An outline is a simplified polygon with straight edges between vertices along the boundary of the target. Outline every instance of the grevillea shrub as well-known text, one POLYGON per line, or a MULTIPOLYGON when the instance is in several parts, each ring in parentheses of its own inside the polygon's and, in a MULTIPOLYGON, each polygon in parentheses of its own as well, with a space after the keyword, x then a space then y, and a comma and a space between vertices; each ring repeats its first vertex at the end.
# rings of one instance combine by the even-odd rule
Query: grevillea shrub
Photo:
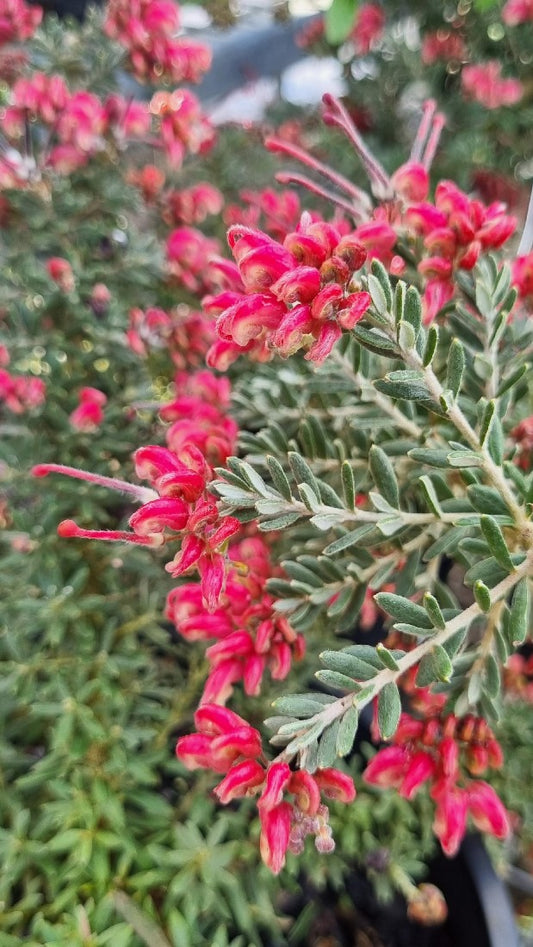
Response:
MULTIPOLYGON (((228 252, 209 216, 221 212, 222 194, 200 175, 199 157, 214 143, 214 133, 192 93, 173 84, 195 78, 208 62, 207 52, 174 36, 179 14, 173 3, 112 3, 75 30, 49 21, 21 48, 5 91, 2 233, 5 262, 0 388, 2 397, 6 624, 2 642, 6 681, 4 756, 10 789, 2 803, 5 821, 2 921, 10 943, 210 944, 287 943, 274 901, 280 884, 295 888, 301 870, 315 885, 338 884, 355 862, 366 870, 384 897, 399 888, 414 919, 440 920, 444 910, 422 883, 423 861, 438 844, 451 858, 470 826, 507 841, 529 812, 514 779, 507 794, 502 734, 525 765, 530 757, 510 723, 516 701, 530 713, 529 589, 532 566, 530 381, 531 227, 500 201, 487 202, 433 173, 435 156, 446 149, 446 113, 429 97, 400 160, 374 155, 345 105, 328 93, 322 110, 332 149, 329 163, 283 132, 267 137, 267 149, 292 164, 280 183, 303 185, 313 196, 247 187, 242 206, 227 207, 228 252), (119 64, 147 84, 161 77, 166 84, 130 101, 117 88, 119 64), (361 715, 375 749, 359 746, 361 715), (187 154, 198 162, 188 178, 187 154)), ((387 32, 376 12, 362 21, 357 40, 362 55, 387 32)))

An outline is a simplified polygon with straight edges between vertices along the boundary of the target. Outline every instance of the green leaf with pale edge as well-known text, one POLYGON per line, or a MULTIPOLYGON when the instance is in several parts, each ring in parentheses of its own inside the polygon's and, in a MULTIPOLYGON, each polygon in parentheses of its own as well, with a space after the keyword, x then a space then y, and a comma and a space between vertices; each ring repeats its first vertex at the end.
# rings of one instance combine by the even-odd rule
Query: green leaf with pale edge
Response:
POLYGON ((430 654, 433 666, 435 677, 438 681, 446 683, 449 681, 453 672, 453 666, 447 651, 440 645, 435 645, 430 654))
POLYGON ((355 479, 353 469, 351 463, 346 460, 342 462, 341 471, 341 476, 344 502, 347 509, 353 512, 355 505, 357 492, 355 479))
POLYGON ((283 468, 277 459, 273 455, 268 455, 266 459, 269 470, 275 487, 284 498, 289 501, 292 499, 292 494, 290 484, 283 468))
POLYGON ((388 649, 381 642, 376 645, 376 653, 385 668, 395 671, 399 671, 400 668, 395 657, 389 649, 388 649))
POLYGON ((290 695, 281 697, 274 701, 272 706, 280 713, 290 716, 301 718, 306 718, 311 717, 323 710, 323 707, 320 702, 313 700, 309 695, 290 695))
POLYGON ((378 672, 376 668, 364 660, 343 650, 336 651, 326 650, 319 655, 320 658, 324 665, 330 670, 336 671, 352 679, 352 681, 364 681, 371 680, 378 672))
POLYGON ((340 722, 337 718, 335 721, 325 728, 319 741, 318 750, 317 764, 320 769, 331 767, 335 762, 337 758, 336 745, 340 722))
POLYGON ((423 363, 424 367, 428 367, 431 363, 436 352, 438 344, 438 328, 436 325, 432 325, 429 329, 427 335, 426 343, 423 356, 423 363))
POLYGON ((447 375, 445 388, 451 390, 454 396, 457 397, 461 385, 465 367, 465 352, 462 343, 457 339, 453 339, 448 352, 447 367, 447 375))
POLYGON ((380 447, 373 445, 369 452, 369 463, 371 474, 378 489, 387 502, 397 510, 399 507, 399 488, 394 468, 388 456, 380 447))
POLYGON ((343 691, 355 691, 357 688, 352 678, 335 671, 327 670, 320 670, 314 674, 316 679, 326 686, 343 691))
POLYGON ((476 601, 479 607, 484 613, 489 613, 491 606, 491 602, 490 591, 483 581, 479 579, 473 584, 473 590, 476 601))
POLYGON ((530 595, 529 578, 523 577, 516 586, 513 592, 509 621, 509 634, 512 641, 517 644, 521 644, 530 631, 529 623, 530 603, 530 595))
POLYGON ((487 514, 483 514, 480 518, 480 523, 482 531, 492 554, 500 566, 509 573, 513 572, 515 568, 508 549, 501 529, 495 519, 487 514))
POLYGON ((420 463, 426 464, 433 467, 441 468, 445 468, 449 467, 448 458, 448 451, 422 448, 416 448, 408 451, 408 456, 413 460, 420 463))
POLYGON ((446 626, 446 622, 439 604, 436 598, 431 593, 425 592, 423 599, 423 605, 432 624, 436 629, 443 630, 446 626))
POLYGON ((404 320, 412 325, 415 331, 415 335, 418 336, 422 323, 422 306, 420 294, 415 287, 409 286, 406 291, 403 315, 404 320))
POLYGON ((338 757, 344 757, 351 751, 357 731, 358 725, 358 710, 356 706, 351 706, 344 714, 340 721, 337 735, 336 746, 336 753, 338 757))
POLYGON ((424 608, 400 596, 386 592, 382 592, 375 595, 374 599, 379 606, 394 618, 400 621, 419 626, 422 630, 432 628, 432 623, 424 608))
POLYGON ((398 688, 395 683, 391 682, 386 684, 380 692, 378 698, 378 706, 377 711, 378 727, 382 738, 386 740, 391 738, 394 734, 397 728, 399 722, 401 711, 401 701, 398 688))
POLYGON ((367 524, 347 533, 324 548, 323 554, 327 556, 331 556, 355 545, 365 536, 371 532, 375 528, 373 524, 367 524))

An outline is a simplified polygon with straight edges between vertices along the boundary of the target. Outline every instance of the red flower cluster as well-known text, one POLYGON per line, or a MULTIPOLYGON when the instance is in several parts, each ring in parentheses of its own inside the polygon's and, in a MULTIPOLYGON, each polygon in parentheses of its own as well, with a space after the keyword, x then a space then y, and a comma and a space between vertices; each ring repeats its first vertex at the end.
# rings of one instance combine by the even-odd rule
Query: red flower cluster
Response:
MULTIPOLYGON (((119 95, 110 96, 103 104, 95 95, 84 90, 71 93, 60 76, 35 72, 31 77, 17 79, 11 93, 11 103, 4 111, 1 122, 2 130, 8 139, 17 142, 25 138, 28 123, 40 122, 47 127, 53 146, 38 157, 39 171, 48 166, 66 175, 84 165, 90 157, 104 148, 106 135, 111 135, 120 147, 127 138, 144 136, 148 131, 152 122, 146 105, 139 102, 128 102, 119 95)), ((24 183, 33 170, 24 164, 21 155, 14 151, 5 153, 2 160, 2 182, 4 186, 18 187, 24 183)))
POLYGON ((452 714, 444 717, 430 716, 422 721, 403 713, 392 745, 378 751, 363 773, 365 780, 372 785, 396 789, 405 799, 412 799, 423 784, 430 784, 430 794, 436 805, 433 829, 440 841, 444 852, 451 857, 456 853, 466 830, 467 818, 469 814, 477 828, 502 839, 509 833, 509 823, 506 811, 498 796, 489 784, 479 779, 462 779, 461 765, 470 776, 478 777, 489 768, 499 768, 503 762, 501 749, 486 721, 469 715, 459 719, 452 714))
POLYGON ((242 680, 245 693, 253 697, 259 693, 264 672, 268 668, 274 680, 283 680, 289 673, 293 659, 298 660, 304 655, 305 641, 302 635, 295 632, 285 618, 274 611, 274 599, 266 590, 266 580, 275 574, 270 558, 270 551, 264 538, 259 535, 250 537, 230 546, 225 588, 216 611, 207 613, 197 584, 182 585, 171 591, 167 599, 166 615, 175 625, 180 634, 189 641, 217 641, 205 651, 210 670, 202 696, 202 703, 225 703, 231 696, 235 682, 242 680))
POLYGON ((519 466, 526 471, 530 471, 533 457, 533 416, 529 416, 521 421, 511 432, 517 447, 517 461, 519 466))
POLYGON ((521 300, 528 302, 533 299, 533 251, 525 255, 517 257, 513 262, 512 267, 512 280, 513 284, 517 290, 521 300))
POLYGON ((208 47, 185 38, 176 38, 179 31, 179 6, 170 0, 108 0, 104 29, 108 36, 116 40, 128 50, 132 68, 137 80, 156 82, 166 79, 175 82, 198 82, 211 65, 211 53, 208 47))
POLYGON ((206 265, 209 258, 218 254, 220 248, 218 240, 206 237, 203 233, 195 228, 183 226, 172 231, 168 236, 166 245, 167 257, 167 269, 170 275, 191 292, 195 293, 208 291, 211 287, 209 269, 206 265))
MULTIPOLYGON (((12 374, 4 367, 0 367, 0 404, 4 404, 7 409, 16 414, 20 414, 39 406, 44 402, 46 393, 45 382, 38 377, 12 374)), ((9 363, 9 357, 4 346, 0 346, 0 365, 4 366, 9 363)))
POLYGON ((502 106, 510 106, 516 104, 523 96, 524 88, 520 80, 511 78, 505 79, 501 77, 501 63, 496 60, 491 60, 485 63, 469 65, 463 68, 461 76, 462 89, 465 97, 472 99, 490 110, 496 109, 502 106))
POLYGON ((213 320, 207 317, 203 313, 192 310, 183 302, 170 312, 154 307, 144 311, 138 308, 131 309, 129 314, 130 326, 126 333, 127 341, 132 350, 141 356, 148 356, 152 351, 163 350, 169 354, 177 368, 182 369, 195 367, 205 363, 205 355, 215 337, 213 320))
POLYGON ((240 201, 248 206, 236 205, 228 205, 224 212, 225 223, 229 226, 240 224, 248 227, 259 228, 266 232, 275 239, 283 241, 288 234, 297 228, 301 215, 301 207, 299 198, 295 191, 291 190, 274 191, 268 188, 261 191, 243 190, 239 193, 240 201))
POLYGON ((106 395, 101 391, 92 387, 83 387, 79 393, 79 405, 70 415, 69 419, 72 426, 79 431, 92 432, 98 428, 103 420, 103 407, 107 401, 106 395))
POLYGON ((69 293, 73 291, 75 287, 75 277, 71 265, 68 260, 61 257, 51 257, 46 263, 46 268, 49 276, 56 284, 60 288, 62 292, 69 293))
POLYGON ((422 62, 428 66, 436 62, 464 61, 468 54, 466 46, 463 38, 459 32, 448 29, 439 29, 437 31, 425 34, 422 44, 421 53, 422 62))
POLYGON ((533 21, 533 0, 507 0, 502 13, 502 20, 509 26, 516 26, 529 21, 533 21))
POLYGON ((207 768, 226 775, 214 790, 220 802, 226 804, 235 799, 260 793, 258 807, 261 826, 260 848, 263 861, 276 874, 284 867, 287 850, 297 854, 303 851, 305 837, 315 835, 315 846, 319 852, 331 852, 335 847, 329 824, 328 807, 321 803, 321 795, 347 803, 355 799, 355 788, 350 777, 334 769, 318 770, 312 774, 305 770, 292 771, 287 763, 279 761, 264 765, 260 734, 235 713, 217 705, 203 704, 194 715, 197 733, 182 737, 178 741, 176 751, 178 757, 188 769, 207 768), (293 802, 283 799, 286 793, 293 797, 293 802))
POLYGON ((131 531, 83 529, 70 519, 59 524, 58 531, 61 536, 131 542, 151 546, 161 546, 178 538, 176 534, 181 534, 181 549, 165 568, 175 577, 195 568, 199 571, 203 598, 209 611, 215 609, 224 586, 226 566, 226 545, 240 528, 240 522, 232 517, 220 517, 215 502, 206 488, 213 475, 211 464, 223 463, 234 448, 236 425, 213 404, 209 404, 209 396, 220 404, 227 382, 223 379, 220 384, 206 371, 200 381, 196 376, 198 396, 189 398, 186 408, 180 408, 178 399, 162 411, 167 418, 177 418, 167 432, 168 448, 152 445, 138 449, 134 456, 137 477, 150 481, 150 489, 111 478, 103 477, 75 468, 52 464, 37 465, 32 472, 36 477, 56 472, 107 486, 132 495, 143 504, 128 518, 131 531), (187 416, 181 416, 182 409, 186 410, 187 416))
POLYGON ((0 12, 0 45, 27 40, 32 36, 42 20, 43 12, 41 7, 27 4, 22 0, 2 0, 0 12))
POLYGON ((165 194, 164 203, 163 219, 171 225, 201 223, 210 215, 219 214, 222 209, 224 201, 222 194, 219 189, 206 182, 202 182, 187 188, 179 190, 171 190, 165 194))
POLYGON ((455 292, 453 279, 456 269, 471 270, 483 252, 501 247, 512 234, 516 225, 516 219, 506 213, 506 205, 496 201, 486 208, 480 201, 470 198, 451 181, 441 181, 436 188, 434 204, 427 201, 412 204, 405 210, 403 221, 407 234, 415 234, 422 238, 425 254, 418 264, 418 270, 427 280, 424 292, 426 322, 431 321, 442 306, 452 298, 455 292))
POLYGON ((210 122, 202 112, 199 101, 194 94, 185 89, 178 89, 173 92, 157 91, 150 101, 150 111, 159 125, 159 134, 162 146, 170 161, 176 168, 180 167, 187 151, 193 154, 203 153, 213 145, 215 138, 215 132, 210 122))
POLYGON ((533 652, 528 655, 516 653, 510 656, 504 669, 504 687, 506 694, 524 701, 533 705, 533 652))
POLYGON ((263 232, 240 226, 229 228, 228 240, 238 267, 238 275, 231 289, 203 302, 208 313, 220 313, 217 322, 217 331, 219 338, 208 354, 208 362, 212 367, 224 368, 244 352, 259 360, 270 359, 275 352, 285 357, 303 348, 307 350, 305 358, 320 363, 327 357, 344 329, 351 329, 363 316, 370 304, 370 295, 352 287, 352 278, 366 260, 366 249, 355 236, 342 237, 336 228, 321 221, 315 222, 304 213, 298 228, 279 243, 263 232))
POLYGON ((358 7, 355 22, 350 34, 350 38, 353 43, 356 54, 363 56, 368 54, 383 34, 385 25, 385 14, 383 8, 379 5, 375 3, 363 3, 358 7))

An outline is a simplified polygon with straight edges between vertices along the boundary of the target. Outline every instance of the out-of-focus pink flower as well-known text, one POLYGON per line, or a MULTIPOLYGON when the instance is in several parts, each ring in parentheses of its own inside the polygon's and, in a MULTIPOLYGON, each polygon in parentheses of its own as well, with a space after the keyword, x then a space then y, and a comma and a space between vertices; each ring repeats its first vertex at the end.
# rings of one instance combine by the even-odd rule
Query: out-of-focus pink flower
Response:
POLYGON ((72 426, 79 431, 91 432, 97 429, 104 419, 103 408, 107 401, 106 395, 101 391, 92 387, 83 387, 79 393, 79 405, 70 415, 69 419, 72 426))
POLYGON ((165 194, 163 217, 169 225, 200 223, 209 215, 221 213, 224 201, 222 194, 216 187, 204 182, 182 190, 173 190, 165 194))
POLYGON ((96 283, 92 288, 89 300, 89 304, 95 315, 102 316, 107 312, 111 298, 111 294, 105 283, 96 283))
POLYGON ((165 175, 163 171, 153 164, 148 164, 139 170, 134 169, 129 172, 127 178, 128 182, 139 188, 146 203, 153 203, 160 194, 165 184, 165 175))
POLYGON ((184 37, 176 37, 179 30, 179 6, 171 0, 109 0, 104 28, 107 35, 116 40, 128 50, 131 66, 138 80, 160 82, 163 78, 174 82, 198 82, 211 63, 211 53, 208 47, 184 37))
POLYGON ((477 827, 501 838, 508 833, 509 825, 505 809, 494 791, 483 781, 463 778, 464 770, 470 776, 478 776, 490 767, 497 768, 503 764, 501 749, 486 721, 470 714, 460 719, 450 714, 441 716, 438 709, 430 710, 424 720, 418 720, 403 712, 392 745, 379 750, 370 761, 363 774, 366 781, 382 788, 394 788, 407 799, 412 799, 424 783, 429 786, 431 798, 436 802, 434 823, 433 827, 445 853, 451 856, 455 854, 465 833, 469 813, 477 827))
POLYGON ((2 403, 11 411, 16 414, 21 414, 25 411, 39 406, 45 401, 46 388, 43 380, 33 376, 13 375, 4 368, 0 368, 0 404, 2 403))
POLYGON ((529 21, 533 21, 533 0, 507 0, 502 13, 502 18, 504 23, 509 26, 516 26, 529 21))
POLYGON ((385 14, 383 8, 379 5, 375 3, 363 3, 358 8, 354 25, 351 32, 350 37, 354 45, 355 51, 358 55, 365 55, 370 52, 373 47, 383 34, 385 25, 385 14))
POLYGON ((495 59, 485 63, 466 66, 462 69, 461 80, 463 93, 466 97, 478 102, 486 108, 492 110, 504 106, 511 106, 519 102, 523 95, 524 89, 520 80, 512 78, 505 79, 501 78, 501 63, 495 59))
POLYGON ((442 61, 447 63, 451 61, 463 61, 467 56, 467 51, 464 39, 458 32, 450 29, 439 29, 437 31, 425 34, 423 38, 421 52, 422 62, 427 65, 433 64, 438 61, 442 61))
POLYGON ((0 45, 29 39, 33 34, 41 22, 43 14, 42 8, 36 5, 28 5, 22 0, 2 0, 0 11, 0 45))
POLYGON ((187 89, 180 89, 173 92, 157 91, 150 101, 150 111, 158 123, 161 143, 164 150, 175 167, 179 169, 187 151, 193 154, 203 153, 211 147, 215 140, 215 132, 212 125, 202 112, 198 99, 187 89))
POLYGON ((167 250, 168 269, 171 276, 193 292, 205 291, 211 288, 207 281, 209 273, 207 263, 210 257, 215 255, 221 250, 218 241, 207 237, 200 231, 194 228, 184 226, 172 231, 168 237, 166 246, 167 250))
POLYGON ((63 258, 57 257, 53 257, 47 261, 46 266, 48 273, 51 278, 59 287, 64 292, 72 292, 75 286, 75 281, 73 272, 70 263, 63 258))

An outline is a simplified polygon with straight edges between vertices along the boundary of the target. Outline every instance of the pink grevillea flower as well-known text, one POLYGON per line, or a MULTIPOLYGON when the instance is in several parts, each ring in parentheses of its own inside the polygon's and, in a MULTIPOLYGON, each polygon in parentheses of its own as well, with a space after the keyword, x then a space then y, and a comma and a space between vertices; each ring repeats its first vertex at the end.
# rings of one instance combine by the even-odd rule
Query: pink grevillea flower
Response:
POLYGON ((421 57, 424 64, 429 65, 438 62, 462 61, 466 59, 468 54, 464 39, 459 32, 453 29, 439 29, 439 30, 425 34, 423 38, 421 52, 421 57))
POLYGON ((169 191, 165 195, 163 214, 163 219, 170 225, 202 223, 208 215, 219 214, 222 209, 224 202, 222 194, 218 188, 204 182, 187 188, 169 191))
POLYGON ((211 286, 206 281, 208 272, 206 264, 210 257, 219 253, 220 247, 218 240, 206 237, 202 232, 194 228, 184 226, 172 231, 168 237, 166 247, 169 274, 192 292, 204 292, 210 290, 211 286))
POLYGON ((375 3, 363 3, 358 8, 354 25, 350 34, 350 38, 354 44, 355 52, 359 55, 365 55, 370 52, 373 47, 383 35, 385 24, 385 14, 383 8, 379 5, 375 3))
POLYGON ((82 529, 73 520, 65 520, 58 527, 59 534, 68 537, 123 541, 152 546, 160 546, 175 540, 181 540, 181 548, 166 568, 176 577, 195 567, 200 574, 201 591, 207 610, 214 610, 224 586, 227 559, 226 547, 229 540, 240 528, 240 523, 233 517, 220 517, 216 504, 206 493, 207 482, 211 477, 211 471, 195 444, 183 439, 179 456, 168 449, 153 445, 136 451, 135 459, 138 476, 150 480, 153 490, 111 478, 98 476, 79 469, 51 464, 37 465, 33 470, 34 475, 41 476, 56 472, 104 485, 132 495, 143 505, 128 518, 131 531, 82 529))
POLYGON ((75 280, 71 265, 67 260, 59 257, 53 257, 48 260, 46 264, 46 268, 50 277, 59 287, 64 292, 72 292, 75 286, 75 280))
POLYGON ((517 289, 520 299, 529 301, 533 296, 533 252, 518 257, 513 261, 512 268, 512 281, 515 288, 517 289))
POLYGON ((150 102, 150 111, 159 126, 159 138, 163 149, 175 167, 180 167, 187 151, 193 154, 203 153, 211 147, 215 140, 215 132, 209 121, 202 112, 198 99, 186 89, 180 89, 171 93, 162 91, 156 92, 150 102))
POLYGON ((274 610, 274 598, 266 591, 266 581, 271 575, 280 575, 280 570, 273 568, 268 547, 262 536, 248 538, 229 546, 225 589, 215 610, 208 614, 197 589, 192 584, 182 585, 171 591, 167 599, 166 615, 176 626, 177 631, 188 640, 216 641, 205 651, 210 668, 201 700, 208 703, 223 703, 229 699, 236 683, 242 681, 246 693, 252 695, 259 693, 264 673, 268 670, 274 680, 285 679, 294 661, 301 660, 305 651, 305 642, 302 634, 297 634, 286 619, 274 610))
POLYGON ((70 94, 62 78, 57 75, 48 76, 43 73, 35 72, 28 78, 22 78, 17 81, 12 89, 10 106, 6 109, 2 119, 2 129, 9 138, 24 135, 26 118, 32 118, 48 125, 54 125, 67 104, 70 94))
POLYGON ((529 471, 531 467, 531 463, 533 456, 533 416, 529 416, 521 421, 516 427, 512 429, 511 434, 515 441, 517 448, 518 465, 525 471, 529 471))
POLYGON ((127 99, 116 93, 107 97, 103 105, 105 126, 113 133, 118 145, 132 138, 141 138, 147 135, 151 127, 151 115, 148 107, 145 103, 132 99, 127 99))
POLYGON ((511 78, 505 80, 501 76, 501 63, 496 60, 491 60, 483 64, 477 64, 466 66, 462 69, 461 82, 463 93, 466 97, 478 102, 486 108, 492 110, 504 106, 511 106, 519 102, 523 95, 524 89, 520 80, 511 78))
POLYGON ((79 393, 79 405, 69 416, 70 423, 76 430, 90 432, 96 430, 102 422, 104 417, 103 408, 107 401, 106 395, 101 391, 92 387, 83 387, 79 393))
POLYGON ((464 771, 472 776, 482 775, 489 767, 498 768, 503 764, 501 749, 486 721, 470 714, 458 719, 453 715, 442 716, 429 715, 422 721, 403 713, 392 745, 379 750, 368 765, 363 775, 366 781, 382 788, 394 788, 407 799, 412 799, 424 784, 429 786, 431 798, 436 802, 434 829, 445 853, 451 856, 455 854, 466 831, 468 814, 477 827, 501 838, 509 832, 509 821, 503 805, 494 791, 483 781, 463 778, 464 771))
POLYGON ((160 82, 162 78, 178 83, 183 81, 196 82, 210 66, 211 54, 208 47, 185 38, 176 38, 179 28, 179 6, 170 0, 108 0, 104 31, 128 50, 133 71, 139 80, 160 82))
MULTIPOLYGON (((309 215, 303 214, 298 230, 287 235, 282 245, 263 232, 237 226, 229 229, 228 240, 237 264, 244 291, 220 295, 208 301, 208 309, 213 312, 218 305, 221 310, 217 323, 217 332, 221 340, 234 345, 234 359, 243 350, 263 356, 264 346, 286 357, 304 347, 307 359, 320 362, 326 358, 344 329, 351 329, 364 315, 370 304, 368 293, 350 291, 350 281, 366 259, 366 250, 356 237, 342 236, 333 226, 322 222, 313 222, 309 215)), ((208 355, 209 364, 220 365, 220 348, 214 346, 208 355)), ((228 355, 227 350, 223 354, 225 362, 228 355)))
POLYGON ((297 228, 301 215, 301 207, 298 195, 293 191, 286 189, 277 192, 268 188, 261 191, 256 191, 245 189, 239 193, 240 205, 227 205, 224 211, 224 222, 229 226, 240 224, 246 227, 255 227, 261 229, 277 240, 283 241, 286 236, 297 228))
POLYGON ((41 7, 27 4, 22 0, 2 0, 0 11, 0 45, 27 40, 32 36, 42 20, 43 12, 41 7))
POLYGON ((41 379, 32 376, 18 375, 13 375, 4 368, 0 368, 0 405, 4 404, 7 409, 15 414, 20 414, 39 406, 44 402, 46 394, 45 382, 41 379))
POLYGON ((151 164, 147 164, 143 168, 130 170, 127 174, 127 182, 139 188, 146 203, 150 204, 154 202, 161 193, 165 183, 165 173, 155 165, 151 164))
POLYGON ((503 22, 508 26, 516 26, 529 21, 533 21, 533 0, 507 0, 502 13, 503 22))
POLYGON ((179 738, 176 750, 177 756, 188 769, 207 768, 226 775, 213 791, 219 800, 225 804, 235 799, 260 793, 257 803, 261 827, 260 848, 263 861, 277 875, 285 864, 287 850, 297 854, 303 850, 305 839, 309 834, 315 836, 315 846, 319 852, 331 852, 334 848, 327 806, 321 804, 321 793, 340 802, 349 803, 355 798, 355 789, 352 778, 332 768, 309 773, 306 769, 292 771, 287 762, 280 760, 265 765, 256 758, 262 757, 260 735, 232 711, 213 705, 205 704, 195 713, 195 723, 198 733, 179 738), (286 795, 294 797, 290 802, 286 795))
POLYGON ((235 762, 244 759, 254 759, 260 755, 262 751, 260 734, 238 715, 227 708, 216 705, 205 704, 196 711, 194 718, 197 733, 179 738, 176 748, 176 754, 182 763, 189 769, 206 768, 218 773, 227 773, 235 762))

